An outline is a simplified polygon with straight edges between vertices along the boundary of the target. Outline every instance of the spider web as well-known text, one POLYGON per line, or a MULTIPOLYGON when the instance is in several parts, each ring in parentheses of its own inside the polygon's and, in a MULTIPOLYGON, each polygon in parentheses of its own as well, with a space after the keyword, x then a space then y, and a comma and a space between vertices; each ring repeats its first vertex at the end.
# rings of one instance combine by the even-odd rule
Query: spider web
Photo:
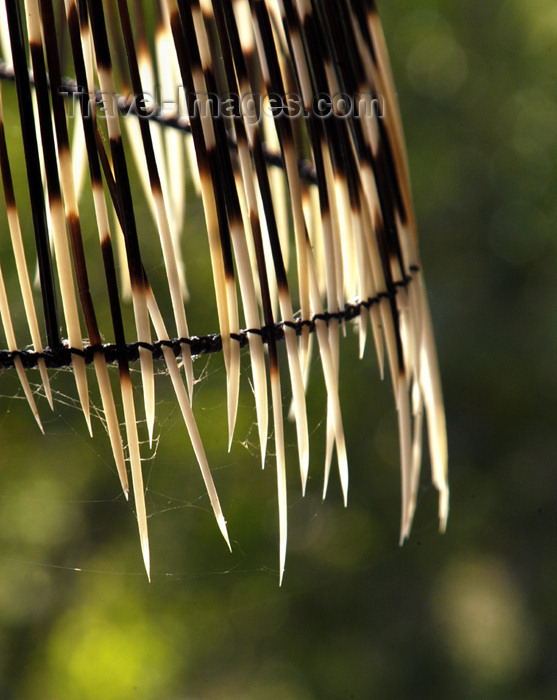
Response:
MULTIPOLYGON (((0 498, 0 519, 10 530, 10 537, 0 538, 0 561, 17 565, 107 576, 144 577, 136 528, 133 498, 126 500, 121 490, 112 456, 100 396, 91 395, 91 411, 95 440, 88 437, 81 408, 72 385, 72 372, 68 367, 51 372, 55 412, 42 411, 46 436, 40 435, 28 414, 27 401, 15 379, 4 383, 0 401, 0 436, 6 451, 20 453, 25 458, 3 477, 0 498), (111 523, 125 528, 123 536, 136 564, 118 567, 92 565, 87 551, 79 551, 83 539, 92 548, 110 546, 111 523), (88 520, 80 529, 63 531, 64 522, 69 517, 88 520), (72 463, 73 454, 80 454, 80 464, 72 463), (84 472, 78 482, 73 477, 79 469, 84 472), (90 525, 91 519, 103 522, 102 527, 90 525), (41 522, 45 525, 43 534, 36 532, 41 522)), ((222 547, 204 486, 197 472, 194 456, 185 433, 180 413, 164 380, 168 372, 159 365, 157 372, 157 420, 153 445, 149 446, 144 418, 138 421, 149 528, 151 532, 155 579, 183 579, 244 573, 276 576, 275 493, 273 462, 274 442, 271 434, 266 470, 262 475, 251 383, 245 380, 241 400, 242 418, 234 440, 231 454, 226 455, 221 444, 214 451, 220 456, 209 461, 215 482, 227 481, 219 490, 224 503, 228 502, 227 491, 238 491, 238 482, 250 471, 251 487, 266 499, 265 508, 260 503, 256 510, 270 512, 262 521, 265 543, 257 548, 256 561, 243 545, 241 534, 236 538, 232 532, 232 554, 222 547), (174 558, 171 550, 161 552, 157 542, 161 530, 167 530, 169 523, 181 531, 176 537, 185 542, 206 532, 214 564, 202 569, 193 559, 183 565, 174 558), (173 465, 177 459, 182 463, 177 470, 173 465)), ((203 356, 196 360, 196 389, 194 409, 202 427, 214 422, 225 423, 226 401, 221 397, 225 371, 219 356, 203 356), (213 400, 219 391, 220 400, 213 400)), ((29 380, 37 402, 46 403, 37 371, 29 370, 29 380)), ((292 486, 291 511, 295 511, 302 501, 298 483, 292 486)), ((315 518, 318 514, 317 501, 310 505, 306 517, 315 518)), ((295 438, 291 434, 288 446, 295 467, 295 438)), ((326 418, 324 414, 313 428, 314 433, 321 429, 326 418)), ((139 369, 132 369, 132 377, 139 375, 139 369)), ((103 559, 101 551, 93 560, 103 559)), ((110 371, 115 381, 116 367, 110 371)), ((299 477, 292 472, 292 482, 299 477)))

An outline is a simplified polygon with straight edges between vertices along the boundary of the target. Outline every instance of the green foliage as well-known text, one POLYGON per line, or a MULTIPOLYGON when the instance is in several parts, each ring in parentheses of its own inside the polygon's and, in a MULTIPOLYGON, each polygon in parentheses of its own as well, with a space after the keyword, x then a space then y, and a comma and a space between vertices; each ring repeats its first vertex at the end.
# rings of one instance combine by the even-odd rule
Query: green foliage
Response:
MULTIPOLYGON (((315 366, 308 399, 313 452, 307 498, 299 496, 294 429, 287 425, 290 473, 289 547, 284 585, 279 590, 276 566, 278 542, 273 464, 260 471, 252 396, 244 373, 240 422, 230 456, 226 453, 225 378, 220 357, 196 361, 196 375, 206 375, 197 388, 194 407, 234 544, 230 555, 220 537, 166 376, 157 379, 159 441, 154 460, 144 462, 153 564, 153 584, 145 581, 132 508, 120 494, 107 437, 96 419, 94 444, 88 439, 81 412, 65 397, 74 393, 70 373, 58 373, 56 417, 43 412, 47 437, 40 436, 13 377, 3 375, 0 420, 0 697, 28 700, 68 698, 331 700, 349 698, 553 698, 557 695, 555 571, 557 493, 555 489, 557 349, 555 221, 557 105, 557 11, 552 0, 534 4, 519 0, 504 3, 396 0, 380 3, 405 125, 424 264, 438 344, 448 419, 452 501, 447 535, 437 535, 436 496, 425 467, 417 517, 409 543, 398 549, 399 487, 396 417, 387 380, 381 385, 370 347, 360 363, 355 337, 342 341, 341 393, 351 470, 350 503, 345 511, 335 474, 326 503, 321 503, 325 413, 320 373, 315 366)), ((193 283, 203 272, 192 266, 193 283)))

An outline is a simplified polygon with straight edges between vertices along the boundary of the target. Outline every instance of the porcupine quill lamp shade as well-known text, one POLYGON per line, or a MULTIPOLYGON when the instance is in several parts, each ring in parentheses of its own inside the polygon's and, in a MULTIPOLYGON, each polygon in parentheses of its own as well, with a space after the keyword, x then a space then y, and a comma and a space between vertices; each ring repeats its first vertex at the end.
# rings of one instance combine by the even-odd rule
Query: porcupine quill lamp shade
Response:
POLYGON ((425 420, 434 486, 439 490, 439 526, 444 530, 448 513, 446 428, 437 360, 420 259, 402 128, 384 40, 375 4, 370 0, 160 0, 154 4, 122 0, 0 0, 0 89, 15 105, 4 122, 0 99, 1 233, 5 238, 1 266, 17 272, 0 278, 0 307, 3 332, 0 362, 4 371, 15 371, 36 422, 52 408, 53 368, 70 366, 88 430, 92 433, 89 388, 97 384, 117 472, 126 497, 133 492, 145 569, 151 571, 138 422, 144 420, 152 443, 155 417, 154 371, 159 364, 167 372, 221 532, 230 547, 225 517, 195 417, 193 356, 221 352, 225 364, 228 444, 233 440, 241 384, 252 384, 262 465, 272 436, 278 490, 279 576, 284 574, 287 539, 287 469, 284 422, 289 409, 296 431, 301 488, 305 492, 309 469, 320 469, 311 458, 305 391, 312 355, 318 356, 326 392, 326 439, 323 497, 333 463, 337 465, 345 503, 348 495, 348 464, 339 394, 339 357, 348 328, 356 326, 361 353, 372 344, 382 374, 391 382, 398 416, 402 481, 401 543, 409 534, 416 504, 425 420), (202 204, 208 244, 196 253, 210 258, 213 288, 187 289, 187 270, 199 262, 181 254, 190 231, 185 207, 186 180, 191 181, 202 204), (187 322, 188 309, 198 304, 217 314, 219 326, 212 335, 200 335, 187 322), (25 155, 26 187, 15 187, 12 168, 16 146, 25 155), (138 198, 147 203, 152 221, 138 216, 138 198), (241 352, 249 354, 249 376, 241 378, 241 352), (138 365, 141 389, 133 388, 129 369, 138 365), (26 373, 38 369, 41 384, 33 390, 26 373), (19 225, 22 209, 30 207, 32 226, 19 225), (104 277, 102 293, 88 283, 104 277), (88 197, 94 214, 82 215, 88 197), (16 302, 25 313, 12 313, 16 302))

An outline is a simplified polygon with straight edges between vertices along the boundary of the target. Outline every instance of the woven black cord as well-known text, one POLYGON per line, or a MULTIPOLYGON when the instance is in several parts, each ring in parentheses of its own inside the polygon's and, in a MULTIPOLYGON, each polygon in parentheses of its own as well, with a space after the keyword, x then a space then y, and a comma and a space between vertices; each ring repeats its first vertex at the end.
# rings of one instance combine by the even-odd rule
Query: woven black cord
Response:
MULTIPOLYGON (((0 350, 0 370, 13 368, 15 358, 19 357, 25 369, 36 367, 39 360, 44 359, 46 366, 53 369, 71 365, 73 355, 79 355, 85 359, 86 364, 90 364, 97 352, 103 353, 108 363, 115 363, 121 355, 119 347, 115 344, 89 345, 82 349, 71 348, 67 344, 57 349, 47 348, 41 353, 30 350, 18 350, 14 351, 0 350)), ((312 333, 318 322, 330 323, 335 321, 341 323, 357 318, 364 308, 368 309, 382 300, 390 298, 389 294, 385 292, 361 302, 355 303, 347 303, 343 309, 335 312, 326 311, 315 315, 309 320, 297 319, 293 322, 280 322, 271 327, 265 326, 260 329, 255 328, 242 330, 237 334, 231 334, 231 338, 238 342, 242 348, 247 345, 251 334, 261 335, 264 343, 268 342, 272 333, 276 340, 284 339, 284 326, 292 327, 299 336, 303 327, 308 327, 312 333)), ((139 357, 139 349, 144 348, 152 352, 154 360, 163 357, 163 347, 169 347, 177 357, 181 354, 183 345, 189 345, 193 356, 220 352, 222 348, 221 335, 217 333, 203 336, 194 336, 169 340, 159 340, 150 344, 138 341, 126 344, 124 351, 129 362, 137 361, 139 357)), ((395 284, 400 288, 406 288, 413 277, 407 276, 404 280, 395 284)), ((415 272, 418 268, 411 268, 415 272)))
MULTIPOLYGON (((189 345, 193 356, 220 352, 222 348, 221 334, 215 334, 168 340, 159 340, 151 344, 140 342, 128 343, 123 349, 114 344, 89 345, 82 349, 71 348, 67 343, 56 349, 48 348, 39 353, 32 350, 0 351, 0 370, 13 368, 15 358, 19 357, 25 369, 36 367, 39 360, 43 358, 48 368, 59 368, 71 365, 73 355, 81 355, 87 364, 93 361, 95 353, 102 352, 107 362, 112 363, 117 362, 122 350, 130 363, 139 359, 139 348, 145 348, 152 352, 154 360, 163 357, 163 347, 171 348, 175 356, 180 355, 184 344, 189 345)), ((285 325, 292 327, 299 336, 303 327, 308 327, 312 333, 317 322, 329 323, 333 321, 340 323, 351 320, 359 316, 364 308, 368 309, 385 298, 390 298, 390 293, 384 292, 372 298, 356 303, 347 303, 343 309, 335 312, 328 311, 315 315, 309 320, 296 319, 293 323, 281 322, 271 327, 266 326, 260 329, 246 329, 230 336, 243 347, 247 345, 250 333, 260 335, 266 344, 272 333, 277 341, 283 339, 285 325)), ((192 131, 188 119, 180 116, 174 117, 162 114, 160 107, 155 105, 152 109, 149 118, 167 127, 178 129, 186 133, 192 131)), ((300 177, 308 183, 316 183, 316 175, 312 164, 306 160, 300 160, 298 164, 300 177)), ((134 106, 127 97, 119 96, 116 103, 121 114, 139 116, 134 106)), ((269 165, 283 168, 284 164, 279 153, 265 149, 265 159, 269 165)), ((82 89, 71 79, 65 79, 63 88, 68 98, 82 93, 82 89)), ((0 80, 14 80, 13 68, 4 62, 0 56, 0 80)), ((406 288, 413 277, 407 275, 403 280, 395 283, 395 287, 406 288)), ((102 95, 99 91, 95 97, 98 104, 104 103, 102 95)), ((237 143, 230 138, 229 145, 233 150, 237 149, 237 143)), ((417 272, 419 268, 412 265, 410 272, 417 272)), ((35 83, 31 71, 29 77, 31 84, 35 83)))

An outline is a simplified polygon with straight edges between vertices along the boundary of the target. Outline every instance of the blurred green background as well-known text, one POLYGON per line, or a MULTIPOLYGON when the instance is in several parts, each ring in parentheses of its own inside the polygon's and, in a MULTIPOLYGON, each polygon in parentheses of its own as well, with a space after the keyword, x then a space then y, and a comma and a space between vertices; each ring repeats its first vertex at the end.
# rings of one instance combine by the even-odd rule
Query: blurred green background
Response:
MULTIPOLYGON (((380 383, 371 344, 363 361, 358 361, 355 336, 342 342, 341 392, 351 471, 349 506, 344 510, 335 473, 326 503, 320 503, 326 407, 319 368, 315 361, 308 400, 313 453, 306 499, 300 497, 294 431, 287 429, 290 476, 289 544, 284 585, 278 588, 278 533, 273 462, 260 469, 253 403, 245 373, 239 421, 231 454, 226 453, 225 378, 220 357, 198 359, 195 374, 202 375, 194 405, 232 537, 233 553, 229 554, 219 534, 167 377, 157 378, 158 442, 153 452, 143 445, 153 569, 151 585, 143 573, 133 509, 121 496, 107 438, 96 419, 96 440, 88 439, 70 373, 62 370, 51 379, 57 394, 55 415, 39 402, 47 437, 40 436, 12 373, 2 374, 0 388, 0 699, 283 700, 395 698, 519 698, 523 700, 557 697, 557 520, 556 455, 557 247, 551 233, 557 215, 557 7, 553 1, 393 0, 379 4, 395 73, 406 132, 424 264, 435 328, 447 410, 450 455, 451 511, 447 535, 437 534, 436 497, 425 461, 413 536, 402 548, 397 546, 400 511, 397 424, 388 382, 380 383)), ((196 333, 214 329, 193 292, 187 315, 196 333)), ((206 290, 207 270, 197 264, 188 268, 191 290, 206 290)), ((190 206, 188 227, 202 229, 200 210, 190 206)), ((192 253, 205 243, 189 237, 192 253)))

